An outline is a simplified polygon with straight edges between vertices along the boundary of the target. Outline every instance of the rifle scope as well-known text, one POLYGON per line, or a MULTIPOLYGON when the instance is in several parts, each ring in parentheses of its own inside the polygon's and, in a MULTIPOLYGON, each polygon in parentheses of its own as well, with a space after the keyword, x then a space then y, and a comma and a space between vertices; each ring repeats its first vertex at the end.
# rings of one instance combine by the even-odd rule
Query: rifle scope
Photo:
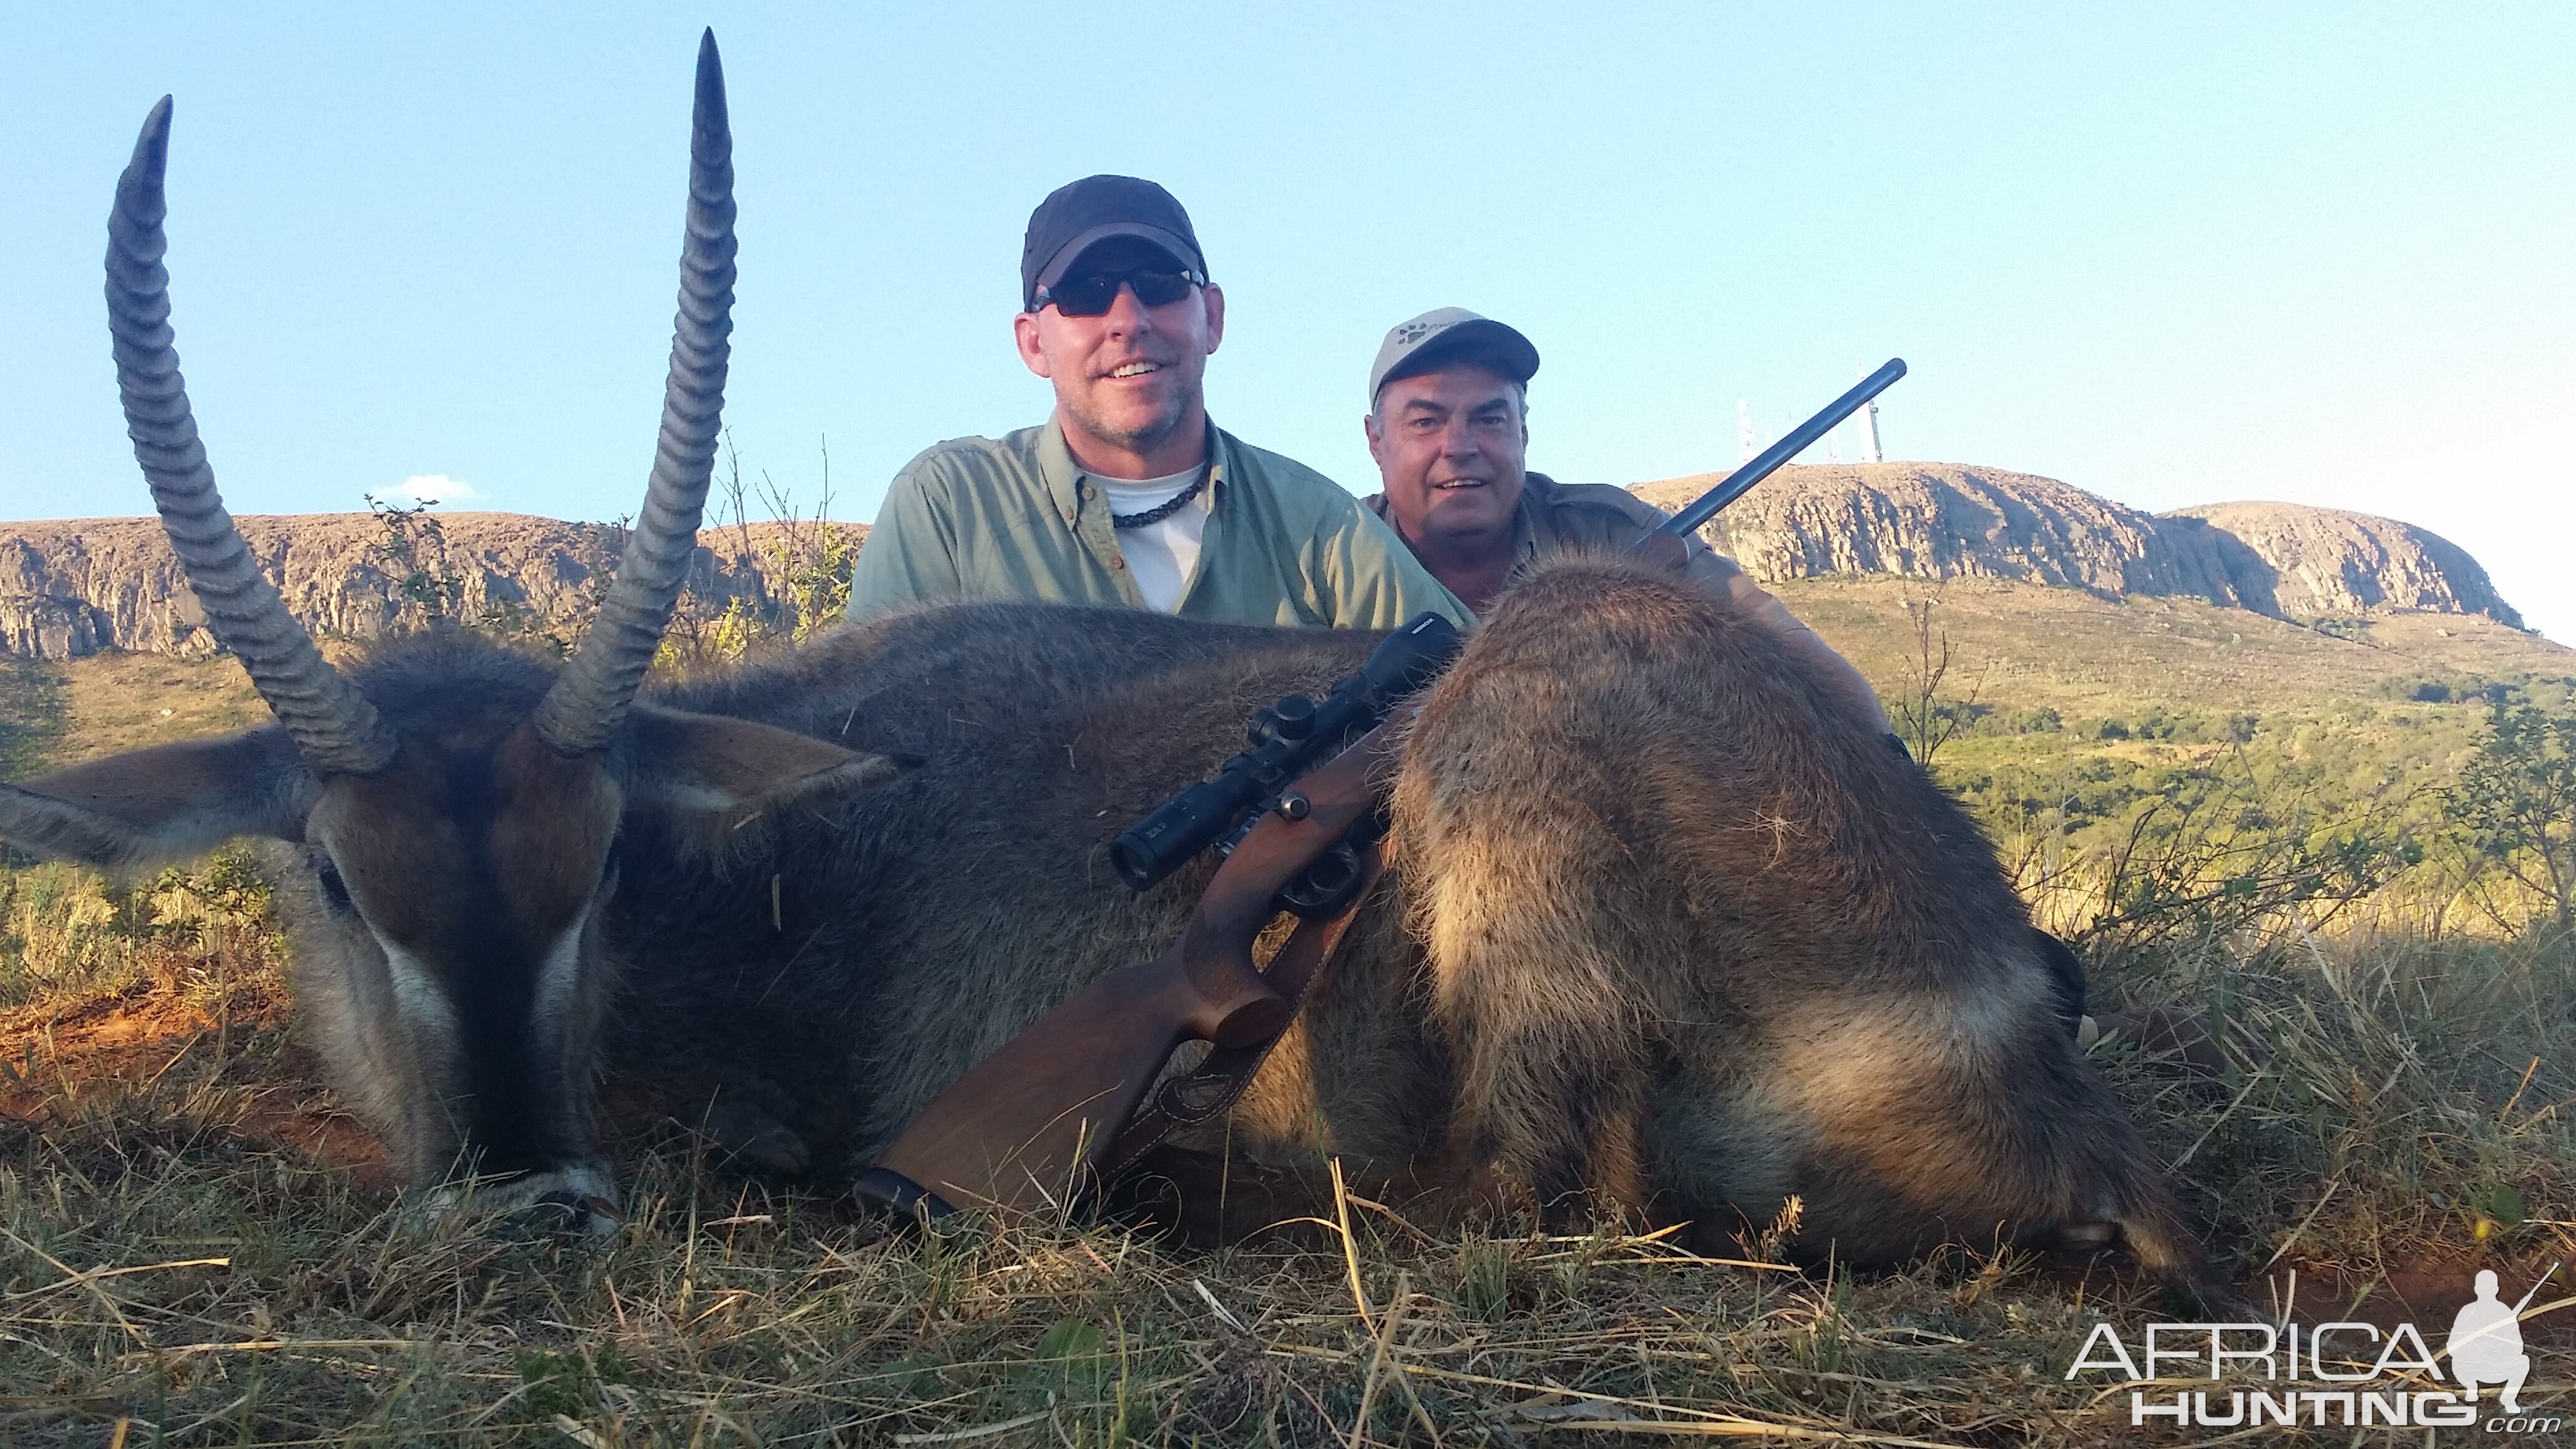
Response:
POLYGON ((1353 738, 1378 724, 1398 701, 1433 680, 1455 656, 1461 641, 1455 627, 1439 614, 1426 611, 1381 642, 1358 671, 1336 682, 1321 703, 1292 694, 1257 712, 1248 725, 1249 748, 1227 760, 1212 780, 1192 785, 1119 836, 1110 848, 1112 862, 1122 879, 1139 892, 1150 889, 1210 845, 1230 834, 1243 818, 1312 765, 1339 753, 1353 738))

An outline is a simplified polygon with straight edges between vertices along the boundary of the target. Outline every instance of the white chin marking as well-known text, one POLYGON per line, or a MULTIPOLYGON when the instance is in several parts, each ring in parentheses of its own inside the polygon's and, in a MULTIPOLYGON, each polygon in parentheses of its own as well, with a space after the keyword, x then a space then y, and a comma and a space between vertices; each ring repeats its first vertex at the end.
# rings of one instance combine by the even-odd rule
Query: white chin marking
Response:
POLYGON ((566 1029, 571 1020, 580 982, 584 928, 589 907, 585 905, 548 951, 539 969, 532 1011, 538 1038, 557 1054, 565 1051, 566 1029))
POLYGON ((434 975, 414 956, 368 927, 384 956, 398 1014, 414 1046, 428 1062, 444 1063, 453 1059, 457 1050, 459 1034, 457 1012, 434 975))

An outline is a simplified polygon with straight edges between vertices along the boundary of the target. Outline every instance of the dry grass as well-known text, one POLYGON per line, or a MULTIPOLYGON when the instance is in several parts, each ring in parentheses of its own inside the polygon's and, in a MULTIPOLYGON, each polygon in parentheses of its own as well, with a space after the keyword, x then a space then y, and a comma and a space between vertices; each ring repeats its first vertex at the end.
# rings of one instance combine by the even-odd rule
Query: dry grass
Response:
MULTIPOLYGON (((406 1215, 292 1043, 274 977, 249 958, 206 970, 183 944, 86 993, 67 990, 1 1018, 0 1438, 14 1444, 142 1443, 770 1444, 1473 1443, 1759 1435, 1783 1442, 2065 1444, 2132 1442, 2123 1394, 2059 1377, 2097 1316, 2134 1326, 2176 1310, 2114 1260, 2078 1263, 1960 1250, 1900 1274, 1801 1273, 1689 1257, 1655 1236, 1431 1237, 1365 1202, 1296 1236, 1216 1253, 1189 1252, 1113 1226, 1044 1224, 891 1237, 836 1198, 713 1173, 685 1145, 629 1155, 631 1218, 613 1240, 579 1244, 406 1215)), ((2136 1007, 2181 1003, 2217 1024, 2226 1064, 2204 1073, 2111 1044, 2104 1060, 2258 1304, 2276 1302, 2296 1269, 2300 1312, 2446 1323, 2474 1265, 2498 1266, 2514 1286, 2576 1250, 2576 1151, 2566 1121, 2576 962, 2563 950, 2447 942, 2317 943, 2267 961, 2182 951, 2133 962, 2104 987, 2136 1007)), ((2563 1335, 2525 1402, 2569 1401, 2563 1335)))
POLYGON ((145 654, 105 653, 69 663, 23 666, 50 671, 62 680, 68 719, 77 720, 77 740, 66 739, 56 753, 56 763, 70 763, 72 753, 83 759, 250 728, 268 723, 272 717, 235 658, 227 655, 201 659, 145 654))

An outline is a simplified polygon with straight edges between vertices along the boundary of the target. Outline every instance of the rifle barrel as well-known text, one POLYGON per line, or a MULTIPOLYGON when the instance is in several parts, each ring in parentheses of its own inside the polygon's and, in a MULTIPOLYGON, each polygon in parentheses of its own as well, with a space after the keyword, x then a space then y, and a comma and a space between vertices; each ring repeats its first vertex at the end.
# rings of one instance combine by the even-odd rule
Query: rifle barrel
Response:
POLYGON ((1891 360, 1822 410, 1660 525, 1657 531, 1684 538, 1906 374, 1906 363, 1900 358, 1891 360))
POLYGON ((2557 1270, 2560 1264, 2555 1262, 2541 1279, 2536 1281, 2523 1297, 2512 1309, 2517 1322, 2523 1310, 2540 1289, 2557 1270))

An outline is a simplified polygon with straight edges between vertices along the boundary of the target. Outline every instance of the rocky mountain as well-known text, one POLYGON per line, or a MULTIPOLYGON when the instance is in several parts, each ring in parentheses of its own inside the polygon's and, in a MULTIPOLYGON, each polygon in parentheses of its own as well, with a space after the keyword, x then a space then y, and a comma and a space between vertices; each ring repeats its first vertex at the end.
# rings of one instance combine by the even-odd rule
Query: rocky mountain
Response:
MULTIPOLYGON (((611 525, 573 523, 516 514, 467 512, 390 521, 376 514, 245 516, 237 520, 251 550, 296 615, 321 636, 364 641, 420 623, 435 611, 534 639, 575 633, 595 606, 623 546, 622 532, 611 525)), ((113 649, 195 655, 215 650, 201 610, 155 518, 0 524, 0 653, 58 659, 113 649)), ((819 538, 814 524, 702 530, 683 623, 710 624, 738 604, 772 621, 788 610, 786 591, 822 550, 854 548, 865 527, 836 524, 831 542, 819 538)))
MULTIPOLYGON (((2275 503, 2228 503, 2151 515, 2048 478, 1937 462, 1787 467, 1708 526, 1710 540, 1764 581, 1841 574, 2001 578, 2079 589, 2113 601, 2129 595, 2192 597, 2290 620, 2410 610, 2486 616, 2519 628, 2521 620, 2465 551, 2418 527, 2369 515, 2275 503)), ((394 523, 373 514, 241 518, 244 537, 295 613, 322 635, 363 641, 421 622, 433 609, 539 639, 578 632, 624 542, 615 528, 502 513, 458 513, 394 523)), ((214 644, 155 519, 126 518, 0 525, 0 653, 61 659, 108 649, 197 654, 214 644)), ((790 592, 841 565, 865 528, 841 524, 827 543, 814 524, 705 530, 679 627, 707 627, 737 607, 772 622, 791 609, 790 592)), ((1715 483, 1715 474, 1636 485, 1638 495, 1671 509, 1715 483)))
MULTIPOLYGON (((1739 500, 1703 532, 1763 581, 1836 574, 1897 574, 1928 578, 1991 577, 2078 588, 2109 598, 2137 595, 2193 597, 2289 620, 2406 610, 2484 615, 2518 628, 2521 616, 2498 595, 2482 568, 2463 549, 2417 526, 2364 514, 2281 503, 2227 503, 2150 515, 2050 478, 1939 462, 1788 467, 1739 500)), ((1632 491, 1669 510, 1695 497, 1723 475, 1709 474, 1636 485, 1632 491)))
POLYGON ((2464 549, 2428 531, 2399 521, 2347 511, 2268 502, 2208 504, 2162 515, 2166 523, 2183 528, 2196 521, 2214 533, 2232 537, 2270 568, 2274 611, 2285 617, 2406 610, 2483 615, 2520 628, 2520 615, 2498 595, 2482 567, 2464 549))

